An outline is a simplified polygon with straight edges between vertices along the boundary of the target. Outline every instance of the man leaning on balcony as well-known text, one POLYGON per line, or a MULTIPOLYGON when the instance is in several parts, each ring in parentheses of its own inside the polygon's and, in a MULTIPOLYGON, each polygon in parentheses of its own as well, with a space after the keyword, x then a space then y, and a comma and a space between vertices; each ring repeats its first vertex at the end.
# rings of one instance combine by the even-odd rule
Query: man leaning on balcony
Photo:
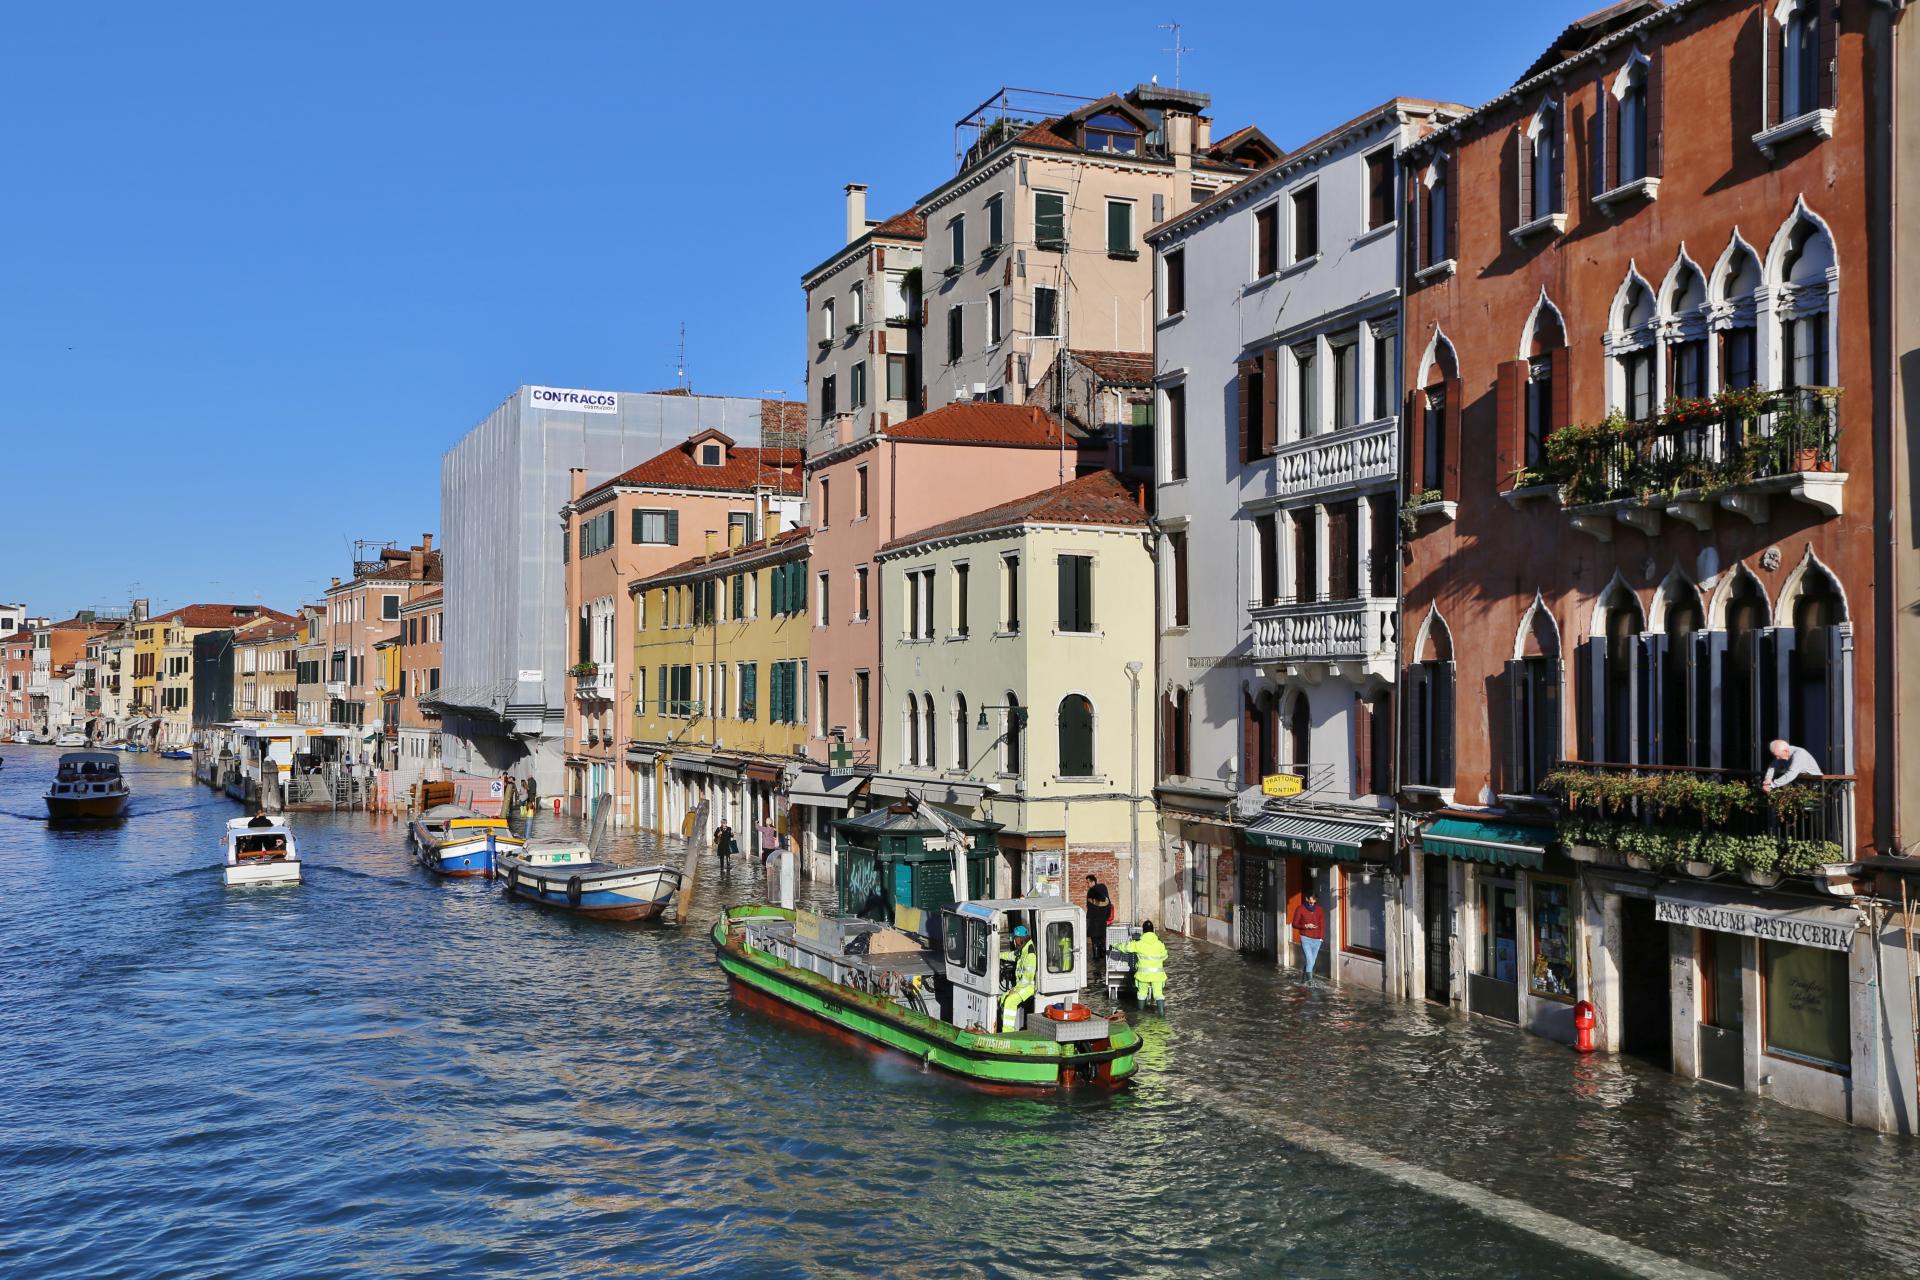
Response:
POLYGON ((1820 778, 1823 774, 1810 752, 1781 738, 1769 743, 1769 751, 1773 759, 1762 785, 1763 790, 1768 792, 1791 783, 1802 777, 1820 778))

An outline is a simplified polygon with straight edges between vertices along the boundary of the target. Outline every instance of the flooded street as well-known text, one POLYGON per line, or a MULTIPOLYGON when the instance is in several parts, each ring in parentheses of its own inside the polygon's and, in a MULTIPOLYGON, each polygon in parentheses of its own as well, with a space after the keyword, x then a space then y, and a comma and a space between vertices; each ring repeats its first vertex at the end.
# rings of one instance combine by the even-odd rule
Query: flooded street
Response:
MULTIPOLYGON (((1145 1019, 1142 1075, 1117 1097, 992 1098, 737 1008, 713 963, 704 926, 608 925, 508 900, 492 883, 434 881, 410 862, 402 823, 359 815, 296 815, 308 883, 294 889, 226 891, 217 870, 220 825, 239 808, 190 780, 187 764, 128 757, 134 816, 119 829, 50 830, 38 815, 55 752, 9 746, 0 779, 0 1026, 14 1085, 0 1134, 11 1191, 0 1244, 7 1276, 276 1276, 899 1275, 1911 1275, 1920 1259, 1919 1148, 1621 1060, 1589 1058, 1484 1019, 1299 984, 1231 954, 1172 939, 1168 1016, 1145 1019)), ((753 891, 736 865, 733 897, 753 891)))

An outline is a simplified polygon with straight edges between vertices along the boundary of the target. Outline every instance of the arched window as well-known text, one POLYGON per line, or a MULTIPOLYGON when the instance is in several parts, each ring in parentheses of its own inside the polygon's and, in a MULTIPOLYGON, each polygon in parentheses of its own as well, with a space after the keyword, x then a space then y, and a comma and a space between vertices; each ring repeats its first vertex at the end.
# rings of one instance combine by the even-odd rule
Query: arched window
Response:
POLYGON ((1619 407, 1630 421, 1641 421, 1652 417, 1655 407, 1654 297, 1646 282, 1636 276, 1629 279, 1616 304, 1613 335, 1610 342, 1616 365, 1619 407))
POLYGON ((1703 680, 1700 662, 1705 613, 1696 588, 1676 571, 1662 586, 1657 607, 1660 612, 1658 634, 1647 639, 1653 669, 1647 674, 1651 685, 1657 690, 1657 708, 1649 711, 1653 740, 1649 756, 1653 763, 1678 766, 1706 764, 1701 726, 1709 723, 1713 712, 1709 682, 1703 680))
POLYGON ((1522 142, 1522 154, 1527 162, 1522 191, 1522 223, 1530 223, 1564 211, 1563 193, 1563 130, 1560 104, 1549 100, 1535 115, 1522 142))
POLYGON ((921 698, 922 743, 924 755, 922 762, 928 769, 938 768, 937 742, 938 738, 937 724, 934 703, 930 693, 923 691, 921 698))
POLYGON ((1611 763, 1637 763, 1640 753, 1636 699, 1640 653, 1639 639, 1644 629, 1644 618, 1638 601, 1624 583, 1616 581, 1599 603, 1599 630, 1596 634, 1590 714, 1596 761, 1611 763))
POLYGON ((921 734, 918 701, 916 695, 910 692, 906 696, 906 703, 904 713, 904 735, 906 763, 911 766, 918 766, 922 763, 921 754, 921 734))
POLYGON ((1450 631, 1435 609, 1430 609, 1416 640, 1413 660, 1406 675, 1405 781, 1408 786, 1435 789, 1451 788, 1454 782, 1455 732, 1454 721, 1455 667, 1450 631))
POLYGON ((1753 251, 1735 238, 1716 270, 1718 285, 1714 292, 1716 319, 1712 322, 1718 333, 1718 389, 1745 389, 1755 385, 1757 374, 1756 296, 1762 281, 1760 263, 1753 251))
POLYGON ((1718 732, 1714 768, 1756 771, 1761 767, 1766 729, 1762 705, 1771 673, 1762 671, 1764 629, 1768 626, 1768 603, 1757 579, 1743 566, 1736 568, 1721 612, 1723 636, 1717 638, 1718 660, 1721 672, 1718 732))
POLYGON ((1779 96, 1781 121, 1789 121, 1816 109, 1819 104, 1819 49, 1817 0, 1794 0, 1781 25, 1781 47, 1779 53, 1779 96))
POLYGON ((1623 186, 1648 175, 1648 119, 1647 62, 1637 58, 1630 62, 1616 84, 1618 130, 1617 155, 1618 172, 1615 186, 1623 186))
POLYGON ((1058 748, 1058 774, 1063 777, 1091 777, 1094 773, 1093 706, 1089 699, 1079 694, 1068 694, 1060 701, 1057 712, 1058 748))
POLYGON ((1846 732, 1847 709, 1842 705, 1849 691, 1840 671, 1850 659, 1850 637, 1843 632, 1847 609, 1837 584, 1826 568, 1808 556, 1791 598, 1792 656, 1788 668, 1789 703, 1784 736, 1811 753, 1824 772, 1841 773, 1849 771, 1850 748, 1846 732))
POLYGON ((1272 689, 1263 689, 1256 694, 1250 691, 1243 694, 1242 786, 1257 785, 1263 778, 1279 771, 1277 736, 1278 722, 1276 697, 1272 689))
POLYGON ((1459 413, 1459 372, 1453 348, 1443 334, 1436 333, 1423 368, 1416 408, 1419 413, 1419 465, 1417 473, 1422 491, 1435 491, 1451 498, 1453 487, 1448 481, 1448 469, 1459 413))
POLYGON ((1561 694, 1563 671, 1558 630, 1543 600, 1538 596, 1523 618, 1513 657, 1507 664, 1510 736, 1506 793, 1531 796, 1562 754, 1561 694))
POLYGON ((1004 737, 1001 746, 1001 758, 1002 772, 1012 775, 1019 775, 1023 768, 1023 736, 1024 730, 1019 714, 1020 703, 1016 694, 1009 689, 1004 695, 1007 710, 1003 712, 1004 737))
POLYGON ((1432 266, 1448 259, 1453 251, 1449 229, 1450 205, 1449 163, 1445 156, 1435 158, 1426 175, 1426 205, 1423 232, 1426 251, 1422 265, 1432 266))
POLYGON ((1823 387, 1831 385, 1828 331, 1829 271, 1834 261, 1832 244, 1825 231, 1810 219, 1801 216, 1787 234, 1776 278, 1776 306, 1780 320, 1780 375, 1775 384, 1784 387, 1823 387))
POLYGON ((972 763, 969 735, 968 704, 964 694, 956 691, 953 697, 953 712, 955 769, 965 771, 972 763))
POLYGON ((1163 700, 1163 770, 1169 776, 1189 776, 1191 772, 1191 690, 1181 687, 1169 691, 1163 700))
POLYGON ((1668 398, 1672 400, 1697 398, 1707 394, 1705 327, 1706 286, 1704 278, 1696 266, 1683 259, 1676 267, 1667 287, 1663 306, 1667 337, 1666 355, 1668 398))
POLYGON ((1523 466, 1533 471, 1545 464, 1545 440, 1557 426, 1568 425, 1558 419, 1565 414, 1566 340, 1560 314, 1543 293, 1529 323, 1522 449, 1523 466))

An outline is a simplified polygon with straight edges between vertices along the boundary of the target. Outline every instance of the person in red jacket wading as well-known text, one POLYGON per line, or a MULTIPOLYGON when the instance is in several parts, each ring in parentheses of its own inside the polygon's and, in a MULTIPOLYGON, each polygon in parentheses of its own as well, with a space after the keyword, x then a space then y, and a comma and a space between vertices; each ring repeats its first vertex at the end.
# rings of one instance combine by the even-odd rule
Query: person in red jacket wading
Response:
POLYGON ((1307 982, 1311 982, 1325 935, 1325 916, 1314 891, 1309 888, 1301 905, 1297 907, 1291 920, 1291 926, 1301 945, 1307 982))

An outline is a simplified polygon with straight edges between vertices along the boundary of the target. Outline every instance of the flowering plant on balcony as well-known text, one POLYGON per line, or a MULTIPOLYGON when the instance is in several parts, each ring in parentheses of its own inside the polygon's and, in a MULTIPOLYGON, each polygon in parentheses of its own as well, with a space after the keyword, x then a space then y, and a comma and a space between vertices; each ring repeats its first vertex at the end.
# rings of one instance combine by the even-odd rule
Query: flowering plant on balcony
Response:
POLYGON ((575 663, 567 669, 567 674, 572 677, 580 679, 590 678, 596 676, 599 668, 597 663, 589 661, 575 663))

